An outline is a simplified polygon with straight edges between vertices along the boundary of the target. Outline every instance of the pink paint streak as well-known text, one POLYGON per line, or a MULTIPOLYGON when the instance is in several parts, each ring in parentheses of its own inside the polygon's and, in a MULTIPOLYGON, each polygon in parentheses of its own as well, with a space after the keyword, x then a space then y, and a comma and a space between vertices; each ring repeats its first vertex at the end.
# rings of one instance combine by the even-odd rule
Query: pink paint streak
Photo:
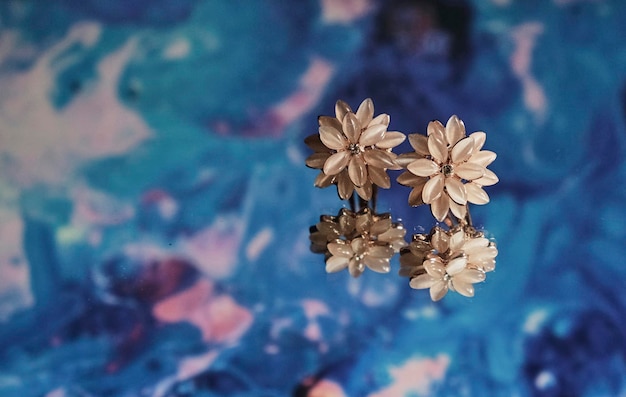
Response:
POLYGON ((537 39, 543 32, 544 28, 542 24, 538 22, 529 22, 518 26, 513 30, 512 35, 516 48, 510 59, 511 67, 513 72, 522 83, 524 103, 528 110, 532 112, 540 122, 544 118, 547 110, 547 100, 543 88, 532 74, 531 68, 532 62, 532 55, 537 39))
POLYGON ((153 311, 155 318, 166 323, 173 323, 187 321, 199 329, 205 342, 223 343, 228 344, 236 342, 247 330, 252 323, 253 317, 250 311, 236 303, 233 298, 227 295, 218 295, 214 293, 213 283, 206 279, 202 279, 188 289, 182 292, 165 299, 155 305, 153 311))
POLYGON ((450 361, 447 355, 440 354, 435 359, 427 358, 419 358, 407 360, 402 366, 391 368, 389 372, 393 380, 390 386, 379 391, 369 395, 369 397, 390 397, 403 396, 412 393, 419 395, 430 395, 431 385, 436 382, 443 380, 450 361))

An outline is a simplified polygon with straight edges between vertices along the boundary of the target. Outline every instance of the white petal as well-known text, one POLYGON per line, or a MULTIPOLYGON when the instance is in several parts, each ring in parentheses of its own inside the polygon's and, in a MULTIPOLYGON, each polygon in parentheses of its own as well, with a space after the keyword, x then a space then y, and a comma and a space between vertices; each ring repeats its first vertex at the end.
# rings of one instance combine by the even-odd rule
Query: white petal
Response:
POLYGON ((399 184, 407 186, 414 186, 423 185, 427 182, 428 178, 418 176, 408 171, 401 173, 396 180, 399 184))
POLYGON ((341 199, 345 200, 349 199, 352 195, 354 190, 354 186, 346 170, 343 170, 337 177, 337 185, 338 193, 341 199))
POLYGON ((378 124, 383 124, 386 126, 388 126, 390 122, 390 118, 389 115, 383 113, 372 119, 372 121, 365 127, 369 127, 378 124))
POLYGON ((358 143, 360 138, 361 132, 361 126, 355 114, 350 112, 346 114, 343 120, 342 127, 345 135, 351 143, 358 143))
POLYGON ((425 203, 429 204, 442 195, 443 191, 444 183, 444 176, 440 174, 433 177, 425 183, 422 193, 422 198, 425 203))
POLYGON ((495 259, 490 260, 486 261, 480 263, 480 265, 486 273, 487 272, 494 271, 496 266, 496 262, 495 259))
POLYGON ((337 117, 325 116, 319 116, 318 118, 318 122, 319 126, 325 126, 332 127, 340 131, 341 131, 342 127, 341 121, 336 118, 337 117))
POLYGON ((356 261, 356 259, 352 258, 349 263, 349 267, 348 265, 350 275, 355 278, 359 277, 363 272, 364 272, 365 268, 364 264, 359 261, 356 261))
POLYGON ((390 188, 391 184, 390 183, 390 179, 387 173, 384 169, 376 167, 370 166, 369 165, 368 170, 369 177, 372 183, 383 188, 390 188))
POLYGON ((489 197, 487 193, 482 189, 482 187, 474 183, 469 183, 465 185, 467 194, 467 201, 468 201, 474 204, 481 205, 489 203, 489 197))
POLYGON ((420 155, 425 156, 429 155, 430 153, 428 149, 428 137, 420 134, 409 134, 408 137, 410 145, 412 146, 416 153, 420 155))
POLYGON ((354 239, 353 239, 350 244, 353 251, 354 251, 355 255, 360 255, 364 254, 366 246, 366 244, 363 238, 359 237, 354 239))
POLYGON ((462 205, 466 204, 467 200, 465 185, 460 181, 452 177, 447 177, 449 178, 445 178, 445 187, 447 192, 451 199, 457 203, 462 205))
POLYGON ((348 265, 350 259, 345 257, 334 256, 330 256, 326 262, 326 266, 325 269, 327 273, 332 273, 340 271, 346 268, 348 265))
POLYGON ((455 252, 460 251, 464 247, 465 239, 465 233, 463 230, 460 230, 451 235, 449 241, 450 252, 455 252))
POLYGON ((354 188, 357 193, 362 199, 370 201, 373 192, 372 185, 368 180, 363 186, 354 188))
POLYGON ((387 246, 373 246, 368 249, 368 256, 376 257, 381 258, 386 258, 388 259, 392 257, 394 253, 394 251, 391 247, 387 246))
POLYGON ((440 257, 437 256, 432 258, 426 259, 423 263, 424 268, 430 276, 439 279, 443 279, 446 271, 444 267, 443 263, 440 257))
POLYGON ((436 161, 441 164, 447 162, 448 158, 448 149, 445 140, 438 134, 432 134, 428 136, 427 146, 428 145, 429 152, 436 161))
POLYGON ((449 119, 446 124, 445 133, 446 138, 449 145, 453 146, 460 140, 465 136, 466 132, 464 124, 456 115, 452 115, 449 119))
POLYGON ((467 283, 460 280, 456 280, 454 277, 451 281, 453 287, 455 291, 464 296, 469 297, 473 297, 474 295, 474 288, 472 284, 471 283, 467 283))
POLYGON ((483 150, 478 152, 474 151, 474 152, 471 158, 471 162, 487 167, 489 165, 495 160, 497 156, 496 153, 488 150, 483 150))
POLYGON ((372 100, 369 97, 362 102, 357 110, 356 115, 359 121, 361 126, 367 126, 371 122, 373 117, 374 107, 372 100))
POLYGON ((430 239, 430 242, 433 248, 435 248, 438 252, 442 254, 448 251, 449 243, 449 237, 448 233, 441 228, 437 226, 435 227, 430 239))
POLYGON ((348 173, 351 179, 355 186, 361 186, 366 183, 367 175, 367 171, 365 163, 360 155, 352 155, 348 167, 348 173))
POLYGON ((485 174, 480 178, 473 181, 473 182, 482 186, 491 186, 496 184, 499 180, 495 173, 488 169, 485 169, 485 174))
POLYGON ((354 252, 349 244, 332 242, 327 245, 328 250, 333 256, 340 257, 350 258, 354 256, 354 252))
POLYGON ((446 294, 448 291, 448 283, 442 280, 440 280, 433 284, 430 289, 430 295, 432 300, 434 301, 438 301, 442 299, 446 294))
POLYGON ((480 249, 488 247, 489 243, 488 239, 484 237, 476 237, 474 238, 468 239, 464 244, 462 249, 466 252, 473 252, 480 249))
POLYGON ((408 165, 407 168, 409 171, 418 176, 425 177, 431 176, 435 174, 440 172, 440 168, 438 164, 431 160, 427 159, 418 159, 408 165))
POLYGON ((467 263, 467 258, 463 256, 452 259, 452 260, 449 261, 446 267, 446 271, 449 275, 453 276, 461 272, 466 269, 467 263))
POLYGON ((450 200, 448 196, 443 194, 431 203, 431 212, 436 219, 441 222, 445 219, 448 213, 450 206, 450 200))
POLYGON ((381 124, 378 124, 367 128, 361 135, 359 140, 359 144, 364 147, 368 146, 375 145, 382 140, 385 135, 387 127, 381 124))
POLYGON ((479 132, 475 132, 469 135, 474 139, 475 146, 474 148, 475 152, 477 152, 481 150, 486 140, 486 135, 484 132, 480 131, 479 132))
POLYGON ((441 122, 437 120, 436 120, 429 122, 429 123, 427 127, 427 135, 429 136, 433 134, 439 135, 439 136, 445 140, 445 128, 441 122))
POLYGON ((485 168, 477 164, 471 162, 467 162, 454 167, 454 173, 461 178, 469 181, 480 178, 485 174, 485 168))
POLYGON ((329 126, 321 126, 319 129, 320 138, 324 145, 330 149, 337 150, 345 148, 347 142, 341 131, 329 126))
POLYGON ((339 151, 328 158, 325 163, 323 170, 325 174, 330 175, 335 175, 342 171, 348 164, 350 160, 350 156, 349 152, 345 151, 339 151))
POLYGON ((418 276, 413 278, 412 278, 409 284, 411 288, 416 289, 423 289, 430 288, 436 283, 440 281, 439 279, 434 278, 427 274, 422 274, 418 276))
POLYGON ((352 110, 349 105, 345 102, 341 100, 336 101, 335 110, 336 118, 339 120, 343 120, 345 116, 348 112, 352 112, 352 110))
MULTIPOLYGON (((476 269, 465 269, 465 270, 456 275, 455 275, 453 279, 455 284, 458 280, 459 281, 467 283, 475 283, 484 281, 486 277, 484 271, 476 269)), ((456 290, 456 284, 455 287, 456 290)))
POLYGON ((454 201, 454 200, 450 199, 449 202, 450 207, 450 211, 459 219, 463 219, 466 217, 467 211, 467 205, 465 204, 459 204, 454 201))
POLYGON ((377 147, 383 149, 388 149, 393 148, 401 144, 407 138, 403 133, 395 131, 387 131, 384 136, 385 137, 376 144, 377 147))
POLYGON ((375 257, 368 255, 364 255, 363 261, 368 268, 373 271, 379 273, 387 273, 390 271, 390 267, 389 258, 381 258, 375 257))
POLYGON ((451 159, 453 163, 457 164, 465 161, 470 158, 473 152, 474 148, 474 143, 472 137, 468 137, 458 141, 453 147, 451 151, 451 159))
POLYGON ((397 167, 394 161, 392 154, 383 150, 375 148, 371 148, 373 149, 368 149, 363 152, 363 156, 365 161, 368 165, 384 169, 389 168, 393 169, 397 167))

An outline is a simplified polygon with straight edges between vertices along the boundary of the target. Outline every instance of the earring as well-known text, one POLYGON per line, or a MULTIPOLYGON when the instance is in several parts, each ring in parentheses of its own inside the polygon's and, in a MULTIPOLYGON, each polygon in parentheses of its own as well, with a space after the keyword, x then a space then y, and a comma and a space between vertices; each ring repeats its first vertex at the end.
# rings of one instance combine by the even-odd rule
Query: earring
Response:
POLYGON ((349 201, 350 209, 342 208, 336 216, 322 215, 319 222, 310 228, 311 251, 325 255, 326 272, 333 273, 347 268, 352 277, 358 277, 368 268, 377 273, 389 273, 391 257, 400 252, 400 275, 410 279, 409 286, 415 289, 429 289, 432 301, 439 301, 450 289, 470 298, 474 294, 473 284, 484 281, 486 273, 494 270, 497 249, 494 242, 486 238, 484 232, 474 229, 468 207, 469 203, 483 205, 489 203, 489 197, 483 188, 498 183, 497 175, 486 168, 497 158, 494 152, 482 149, 486 139, 485 132, 475 132, 467 136, 464 123, 456 116, 450 117, 445 126, 439 121, 431 121, 427 128, 427 135, 409 134, 408 139, 414 151, 397 155, 391 151, 407 138, 402 132, 388 131, 390 117, 384 113, 375 117, 372 99, 365 99, 355 113, 344 101, 338 100, 335 107, 335 117, 319 116, 319 133, 306 137, 305 142, 314 152, 305 160, 308 167, 321 170, 313 184, 321 189, 335 184, 340 199, 349 201), (391 188, 390 178, 386 172, 390 170, 406 169, 397 179, 398 183, 411 188, 408 199, 409 206, 429 205, 433 216, 439 223, 427 234, 414 234, 410 243, 405 242, 406 230, 400 222, 393 222, 390 213, 376 214, 376 201, 379 188, 391 188))

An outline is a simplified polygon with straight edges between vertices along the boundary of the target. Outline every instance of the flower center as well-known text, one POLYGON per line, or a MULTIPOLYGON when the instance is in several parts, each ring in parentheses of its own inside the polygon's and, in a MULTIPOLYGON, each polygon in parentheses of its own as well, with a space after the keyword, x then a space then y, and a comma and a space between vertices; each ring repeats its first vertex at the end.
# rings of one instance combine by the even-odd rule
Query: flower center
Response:
POLYGON ((348 149, 352 155, 355 155, 361 153, 361 147, 356 143, 350 143, 350 146, 349 144, 348 149))
POLYGON ((453 171, 453 166, 450 164, 446 164, 441 167, 441 172, 444 176, 448 177, 452 175, 453 171))

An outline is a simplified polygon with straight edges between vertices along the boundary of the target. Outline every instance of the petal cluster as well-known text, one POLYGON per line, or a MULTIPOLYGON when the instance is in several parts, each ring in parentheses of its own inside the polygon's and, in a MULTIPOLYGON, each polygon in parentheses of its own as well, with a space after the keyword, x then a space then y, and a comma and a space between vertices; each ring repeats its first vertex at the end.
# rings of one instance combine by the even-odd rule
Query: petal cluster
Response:
POLYGON ((342 209, 337 216, 322 215, 318 224, 313 227, 310 235, 312 251, 326 254, 326 272, 333 273, 348 268, 350 274, 354 277, 360 276, 366 268, 379 273, 386 273, 390 271, 390 259, 406 245, 404 238, 406 231, 401 224, 392 222, 390 214, 376 214, 367 207, 356 213, 346 209, 342 209))
POLYGON ((398 177, 399 183, 413 188, 409 196, 409 204, 413 206, 429 203, 433 217, 442 222, 451 210, 458 219, 463 219, 467 212, 467 203, 484 204, 489 203, 489 197, 482 187, 492 185, 498 182, 497 176, 486 167, 496 159, 496 153, 482 149, 487 135, 483 132, 475 132, 467 137, 464 123, 456 116, 452 116, 447 122, 445 128, 439 120, 430 122, 427 129, 427 136, 416 134, 409 134, 409 141, 415 152, 399 156, 398 163, 408 170, 398 177))
POLYGON ((400 260, 401 264, 400 275, 411 278, 410 286, 415 289, 429 289, 432 301, 437 301, 443 298, 449 290, 455 291, 467 297, 472 297, 474 293, 474 284, 485 280, 486 273, 495 270, 495 258, 498 252, 496 246, 481 233, 473 231, 469 232, 459 227, 449 231, 436 226, 429 235, 418 234, 413 236, 413 240, 409 246, 402 249, 400 260))
POLYGON ((336 183, 341 199, 349 199, 355 190, 362 199, 370 200, 372 196, 372 186, 376 185, 383 188, 390 188, 390 179, 386 171, 388 169, 400 169, 395 162, 396 156, 391 150, 406 139, 404 134, 394 131, 387 131, 390 119, 386 113, 374 117, 374 105, 370 98, 363 100, 355 114, 346 102, 338 100, 335 107, 335 117, 319 116, 319 134, 306 137, 305 142, 315 152, 306 159, 307 166, 322 170, 314 182, 316 187, 326 187, 336 183))

